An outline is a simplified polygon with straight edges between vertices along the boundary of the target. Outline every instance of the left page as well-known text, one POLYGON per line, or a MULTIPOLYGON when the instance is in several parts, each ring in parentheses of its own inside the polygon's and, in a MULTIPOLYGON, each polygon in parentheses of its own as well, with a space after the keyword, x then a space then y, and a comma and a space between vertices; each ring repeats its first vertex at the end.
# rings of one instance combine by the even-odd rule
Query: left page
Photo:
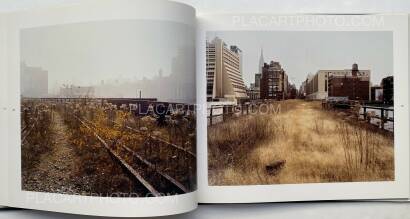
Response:
POLYGON ((7 143, 7 131, 8 133, 7 126, 7 90, 7 74, 6 43, 6 16, 0 14, 0 137, 2 141, 0 148, 2 153, 0 153, 0 205, 6 205, 8 198, 8 184, 7 180, 8 168, 7 143))
POLYGON ((67 7, 10 14, 7 18, 7 58, 8 128, 9 133, 8 156, 8 206, 90 215, 124 217, 169 215, 190 211, 196 208, 196 160, 195 83, 195 9, 186 5, 164 1, 86 1, 67 7))

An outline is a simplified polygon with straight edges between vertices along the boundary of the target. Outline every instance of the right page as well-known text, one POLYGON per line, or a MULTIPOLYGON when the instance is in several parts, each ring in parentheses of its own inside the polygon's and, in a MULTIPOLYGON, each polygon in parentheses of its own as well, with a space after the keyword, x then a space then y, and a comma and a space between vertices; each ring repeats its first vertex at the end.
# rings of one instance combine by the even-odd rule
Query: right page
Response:
POLYGON ((198 127, 198 148, 200 156, 198 161, 199 183, 199 199, 201 203, 230 203, 362 199, 409 199, 409 126, 408 105, 409 101, 408 78, 408 15, 280 15, 258 14, 204 14, 199 16, 197 49, 198 93, 199 108, 198 127))

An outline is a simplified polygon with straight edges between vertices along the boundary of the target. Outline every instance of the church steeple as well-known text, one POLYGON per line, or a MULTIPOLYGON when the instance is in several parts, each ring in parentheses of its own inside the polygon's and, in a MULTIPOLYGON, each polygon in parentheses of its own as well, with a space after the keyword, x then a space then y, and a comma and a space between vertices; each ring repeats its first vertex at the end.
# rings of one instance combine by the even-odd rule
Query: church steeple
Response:
POLYGON ((261 46, 261 51, 259 60, 259 64, 258 68, 259 66, 258 70, 259 68, 259 73, 262 73, 262 71, 264 64, 263 49, 261 46))

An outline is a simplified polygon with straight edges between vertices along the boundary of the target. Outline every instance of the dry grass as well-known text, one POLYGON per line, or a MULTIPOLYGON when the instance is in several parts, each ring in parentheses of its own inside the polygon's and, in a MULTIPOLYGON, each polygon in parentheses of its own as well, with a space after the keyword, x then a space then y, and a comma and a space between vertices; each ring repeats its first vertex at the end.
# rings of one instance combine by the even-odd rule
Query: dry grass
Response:
POLYGON ((344 121, 334 113, 320 110, 320 103, 314 102, 305 102, 297 100, 284 101, 280 114, 255 115, 241 118, 210 127, 208 132, 209 162, 209 185, 244 185, 310 183, 367 181, 385 181, 394 180, 394 159, 393 136, 375 131, 362 125, 344 121), (285 165, 275 174, 268 172, 267 167, 279 161, 285 161, 285 165))
MULTIPOLYGON (((30 127, 34 122, 35 117, 29 119, 26 123, 29 128, 27 128, 31 134, 27 136, 27 141, 22 142, 21 153, 21 166, 23 172, 29 172, 33 168, 39 163, 42 156, 51 150, 52 136, 55 134, 50 125, 52 121, 52 113, 48 112, 49 113, 43 113, 37 117, 38 121, 31 129, 30 127)), ((21 134, 23 140, 23 131, 21 134)))
POLYGON ((83 195, 102 196, 120 196, 129 197, 138 196, 140 191, 137 190, 138 186, 129 177, 126 172, 114 158, 104 149, 99 141, 94 137, 93 132, 82 126, 80 122, 71 116, 67 116, 65 119, 66 124, 69 128, 69 133, 65 133, 68 135, 76 156, 76 167, 71 174, 77 179, 81 179, 82 183, 78 183, 78 186, 83 195))

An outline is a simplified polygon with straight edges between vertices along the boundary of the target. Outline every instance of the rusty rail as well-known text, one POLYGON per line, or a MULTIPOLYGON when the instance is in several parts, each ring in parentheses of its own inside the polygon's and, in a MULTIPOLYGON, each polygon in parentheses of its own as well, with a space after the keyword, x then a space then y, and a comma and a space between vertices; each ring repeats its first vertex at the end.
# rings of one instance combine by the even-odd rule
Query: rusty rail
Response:
MULTIPOLYGON (((161 188, 156 188, 137 171, 129 164, 123 159, 122 159, 120 155, 110 147, 108 145, 104 139, 103 139, 96 133, 95 128, 90 127, 87 123, 78 117, 73 115, 79 122, 87 128, 93 131, 94 136, 98 139, 113 157, 117 159, 123 167, 124 167, 150 192, 153 196, 158 197, 165 193, 166 191, 161 193, 159 190, 164 190, 161 188)), ((179 182, 167 174, 158 169, 151 163, 126 146, 124 145, 120 145, 121 149, 122 148, 136 158, 142 163, 153 170, 161 177, 166 181, 173 185, 171 187, 176 187, 179 192, 188 194, 189 190, 179 182)), ((88 122, 93 126, 95 126, 92 123, 88 122)), ((170 189, 173 190, 175 189, 170 189)))
POLYGON ((147 134, 133 128, 128 126, 126 126, 124 127, 130 130, 143 135, 150 138, 151 139, 155 141, 157 141, 165 144, 172 147, 176 148, 176 149, 184 152, 185 153, 186 153, 193 158, 197 159, 196 158, 196 155, 190 151, 186 149, 162 139, 151 135, 147 135, 147 134))
MULTIPOLYGON (((125 128, 136 133, 143 135, 151 139, 152 140, 157 141, 164 144, 174 148, 183 152, 187 154, 193 158, 196 159, 196 155, 192 152, 189 150, 175 144, 169 142, 165 140, 148 134, 136 129, 129 126, 125 125, 125 128)), ((88 121, 87 122, 95 127, 93 123, 88 120, 83 118, 84 121, 88 121)), ((122 125, 114 121, 112 121, 115 124, 120 125, 122 125)))

